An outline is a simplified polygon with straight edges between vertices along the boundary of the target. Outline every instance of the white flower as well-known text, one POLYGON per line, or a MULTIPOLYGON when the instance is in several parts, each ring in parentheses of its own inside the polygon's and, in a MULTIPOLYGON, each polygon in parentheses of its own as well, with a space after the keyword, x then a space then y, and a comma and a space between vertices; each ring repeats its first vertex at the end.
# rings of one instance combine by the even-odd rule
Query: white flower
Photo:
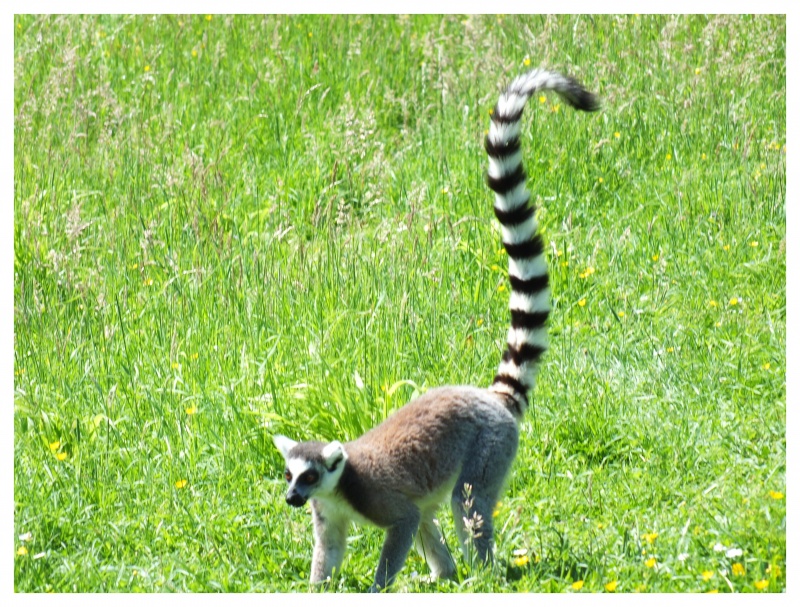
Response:
POLYGON ((716 552, 722 552, 728 550, 725 546, 718 542, 718 543, 714 545, 713 550, 716 552))
POLYGON ((685 561, 689 556, 689 554, 687 553, 680 553, 677 558, 681 562, 685 561))
POLYGON ((728 550, 727 549, 726 556, 729 558, 735 558, 741 556, 743 553, 742 549, 738 548, 732 548, 728 550))

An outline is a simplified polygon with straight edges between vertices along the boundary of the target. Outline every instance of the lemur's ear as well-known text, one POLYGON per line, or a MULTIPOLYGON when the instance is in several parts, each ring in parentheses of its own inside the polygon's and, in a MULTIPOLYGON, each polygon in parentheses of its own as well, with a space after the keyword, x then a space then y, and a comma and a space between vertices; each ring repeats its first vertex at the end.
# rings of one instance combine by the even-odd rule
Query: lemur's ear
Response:
POLYGON ((325 467, 331 472, 335 470, 347 457, 344 447, 339 441, 334 441, 323 447, 322 454, 325 463, 325 467))
POLYGON ((282 454, 284 459, 288 459, 288 455, 291 450, 294 446, 298 444, 297 441, 292 440, 285 436, 281 435, 273 435, 273 441, 275 445, 282 454))

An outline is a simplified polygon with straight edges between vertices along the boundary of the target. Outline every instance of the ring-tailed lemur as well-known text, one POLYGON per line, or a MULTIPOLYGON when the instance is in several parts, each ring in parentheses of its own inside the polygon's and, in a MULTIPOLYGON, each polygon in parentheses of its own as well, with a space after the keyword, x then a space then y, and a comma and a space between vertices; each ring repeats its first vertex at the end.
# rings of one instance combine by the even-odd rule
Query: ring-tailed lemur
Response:
POLYGON ((528 191, 520 146, 521 115, 527 99, 540 91, 554 90, 567 104, 584 111, 594 111, 600 106, 596 97, 571 78, 538 68, 515 79, 500 97, 494 109, 485 145, 489 157, 488 186, 496 193, 494 211, 501 225, 503 244, 509 256, 511 326, 507 338, 507 346, 492 384, 487 390, 474 387, 443 387, 428 391, 387 418, 384 422, 351 443, 296 442, 281 435, 273 439, 286 461, 285 478, 289 485, 286 501, 296 508, 311 500, 315 539, 310 582, 324 582, 341 564, 345 553, 347 532, 351 521, 371 523, 387 530, 372 590, 387 589, 401 568, 413 543, 424 556, 436 577, 455 577, 456 568, 434 520, 437 506, 449 496, 462 549, 469 540, 483 563, 492 559, 493 511, 518 447, 518 422, 528 407, 527 393, 533 388, 537 366, 548 345, 546 323, 550 307, 547 264, 528 191), (470 500, 463 499, 464 487, 469 487, 470 500))

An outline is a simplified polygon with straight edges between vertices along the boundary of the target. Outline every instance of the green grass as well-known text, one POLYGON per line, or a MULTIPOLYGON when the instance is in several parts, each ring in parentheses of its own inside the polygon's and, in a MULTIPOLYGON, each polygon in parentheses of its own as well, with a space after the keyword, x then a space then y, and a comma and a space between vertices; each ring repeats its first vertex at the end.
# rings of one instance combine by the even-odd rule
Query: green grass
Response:
MULTIPOLYGON (((484 179, 483 135, 499 90, 530 63, 570 71, 603 98, 603 112, 577 115, 553 98, 531 100, 522 149, 550 253, 553 289, 552 342, 523 428, 519 456, 497 515, 497 566, 490 572, 465 569, 461 584, 429 584, 425 563, 412 554, 395 587, 399 591, 568 591, 600 591, 616 580, 616 591, 781 591, 785 589, 786 165, 785 18, 780 16, 346 17, 15 17, 14 162, 14 373, 15 590, 20 591, 306 591, 312 543, 309 515, 283 504, 282 459, 270 442, 273 432, 306 439, 353 439, 419 392, 441 384, 488 385, 498 364, 508 322, 506 264, 484 179)), ((363 591, 370 584, 383 536, 377 529, 355 528, 337 591, 363 591)), ((452 520, 442 512, 446 539, 455 547, 452 520)))

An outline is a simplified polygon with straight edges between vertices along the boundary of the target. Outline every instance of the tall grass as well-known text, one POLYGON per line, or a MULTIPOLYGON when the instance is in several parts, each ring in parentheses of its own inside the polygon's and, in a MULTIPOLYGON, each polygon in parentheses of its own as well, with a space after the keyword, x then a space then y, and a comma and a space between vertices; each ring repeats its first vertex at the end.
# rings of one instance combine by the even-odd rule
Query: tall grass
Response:
MULTIPOLYGON (((483 178, 486 164, 482 143, 490 109, 503 85, 529 66, 546 65, 574 74, 604 99, 603 113, 577 116, 552 98, 533 99, 525 120, 523 150, 552 265, 552 348, 543 365, 507 494, 497 509, 497 566, 487 573, 462 568, 460 583, 430 585, 424 562, 412 554, 397 583, 400 591, 782 591, 785 587, 785 182, 785 18, 727 16, 195 17, 15 17, 14 366, 15 589, 19 591, 306 591, 312 540, 309 516, 283 504, 282 463, 269 438, 278 431, 299 438, 352 439, 426 388, 449 383, 488 385, 498 364, 508 321, 506 263, 483 178)), ((360 528, 335 589, 360 592, 370 583, 383 534, 360 528)), ((450 515, 441 517, 448 543, 456 550, 450 515)))

